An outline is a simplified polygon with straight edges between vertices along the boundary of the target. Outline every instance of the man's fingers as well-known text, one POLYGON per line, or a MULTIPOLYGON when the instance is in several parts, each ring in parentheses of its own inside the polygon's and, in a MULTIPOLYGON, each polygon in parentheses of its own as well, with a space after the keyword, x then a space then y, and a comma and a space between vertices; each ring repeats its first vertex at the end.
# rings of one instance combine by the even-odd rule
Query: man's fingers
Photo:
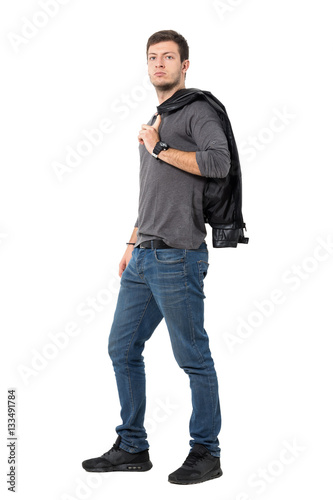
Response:
POLYGON ((158 114, 156 119, 153 125, 153 127, 157 132, 159 128, 161 123, 161 116, 162 115, 158 114))
POLYGON ((141 131, 139 133, 138 139, 140 144, 145 145, 146 148, 148 152, 152 153, 153 150, 156 144, 160 139, 158 129, 160 125, 161 121, 161 119, 159 115, 158 114, 156 121, 158 122, 152 126, 151 126, 143 124, 142 127, 141 131))
POLYGON ((157 115, 157 117, 153 125, 151 126, 150 126, 146 124, 142 124, 142 130, 149 130, 151 128, 155 129, 157 132, 159 128, 161 123, 161 115, 157 115))
POLYGON ((123 258, 119 264, 119 276, 120 278, 122 274, 126 267, 126 260, 125 262, 123 258))

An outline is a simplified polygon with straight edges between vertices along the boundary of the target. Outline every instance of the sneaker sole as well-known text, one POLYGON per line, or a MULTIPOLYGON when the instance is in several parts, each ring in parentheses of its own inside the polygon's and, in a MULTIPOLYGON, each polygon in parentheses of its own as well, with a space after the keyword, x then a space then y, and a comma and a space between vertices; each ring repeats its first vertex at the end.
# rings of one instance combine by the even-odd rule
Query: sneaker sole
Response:
POLYGON ((210 480, 215 479, 222 476, 223 473, 220 467, 219 469, 211 471, 204 476, 199 479, 195 480, 184 481, 180 481, 169 479, 168 480, 169 482, 173 484, 186 485, 197 484, 210 480))
POLYGON ((93 468, 85 467, 83 466, 84 469, 89 472, 112 472, 116 471, 127 472, 144 472, 150 470, 153 466, 150 460, 147 462, 141 463, 127 464, 111 465, 107 467, 93 468))

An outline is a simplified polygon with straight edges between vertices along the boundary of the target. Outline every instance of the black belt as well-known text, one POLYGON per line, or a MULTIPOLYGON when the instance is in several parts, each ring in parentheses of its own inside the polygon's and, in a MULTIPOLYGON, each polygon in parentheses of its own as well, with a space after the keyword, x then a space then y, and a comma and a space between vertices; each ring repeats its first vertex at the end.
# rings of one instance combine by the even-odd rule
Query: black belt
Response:
POLYGON ((156 240, 150 240, 142 242, 139 246, 139 248, 160 248, 158 249, 165 248, 173 248, 164 243, 164 241, 159 239, 154 239, 156 240))

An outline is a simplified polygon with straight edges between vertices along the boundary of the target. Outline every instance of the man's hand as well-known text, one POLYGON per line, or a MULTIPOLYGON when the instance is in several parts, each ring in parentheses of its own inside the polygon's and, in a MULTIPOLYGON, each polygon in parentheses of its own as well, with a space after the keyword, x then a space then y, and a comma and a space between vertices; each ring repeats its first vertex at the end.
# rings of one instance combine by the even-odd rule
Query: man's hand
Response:
MULTIPOLYGON (((121 277, 124 271, 128 265, 132 257, 132 253, 134 248, 134 244, 128 244, 125 252, 119 264, 119 277, 121 277)), ((134 243, 136 243, 137 239, 137 234, 138 228, 136 225, 129 240, 129 242, 134 243)))
POLYGON ((158 142, 160 141, 160 137, 158 132, 161 122, 161 116, 157 114, 157 117, 153 125, 153 126, 143 124, 140 132, 138 138, 139 142, 144 145, 149 153, 152 154, 153 150, 158 142))
POLYGON ((133 246, 134 245, 128 245, 128 246, 119 264, 119 276, 121 279, 122 274, 126 268, 132 256, 133 246))

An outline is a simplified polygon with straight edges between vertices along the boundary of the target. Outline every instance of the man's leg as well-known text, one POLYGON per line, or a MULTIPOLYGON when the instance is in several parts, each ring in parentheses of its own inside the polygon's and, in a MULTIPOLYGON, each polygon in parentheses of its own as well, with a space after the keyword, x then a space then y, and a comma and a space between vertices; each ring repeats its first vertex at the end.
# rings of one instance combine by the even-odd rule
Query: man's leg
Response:
POLYGON ((144 257, 145 250, 134 248, 130 262, 121 277, 121 285, 109 339, 109 353, 114 367, 121 407, 121 415, 123 423, 115 429, 121 438, 120 448, 131 453, 137 453, 148 449, 147 435, 144 426, 144 419, 146 403, 145 378, 144 363, 142 353, 145 343, 151 336, 163 317, 156 303, 151 291, 145 282, 143 276, 140 271, 144 257))
POLYGON ((204 445, 213 457, 220 457, 220 451, 218 437, 221 425, 221 420, 217 378, 209 347, 209 342, 207 334, 204 328, 204 302, 203 281, 208 269, 208 249, 204 243, 199 250, 166 249, 148 250, 150 257, 148 266, 148 258, 145 265, 145 276, 156 302, 164 317, 169 331, 174 355, 179 365, 189 376, 192 395, 193 412, 190 420, 191 448, 196 444, 204 445))

